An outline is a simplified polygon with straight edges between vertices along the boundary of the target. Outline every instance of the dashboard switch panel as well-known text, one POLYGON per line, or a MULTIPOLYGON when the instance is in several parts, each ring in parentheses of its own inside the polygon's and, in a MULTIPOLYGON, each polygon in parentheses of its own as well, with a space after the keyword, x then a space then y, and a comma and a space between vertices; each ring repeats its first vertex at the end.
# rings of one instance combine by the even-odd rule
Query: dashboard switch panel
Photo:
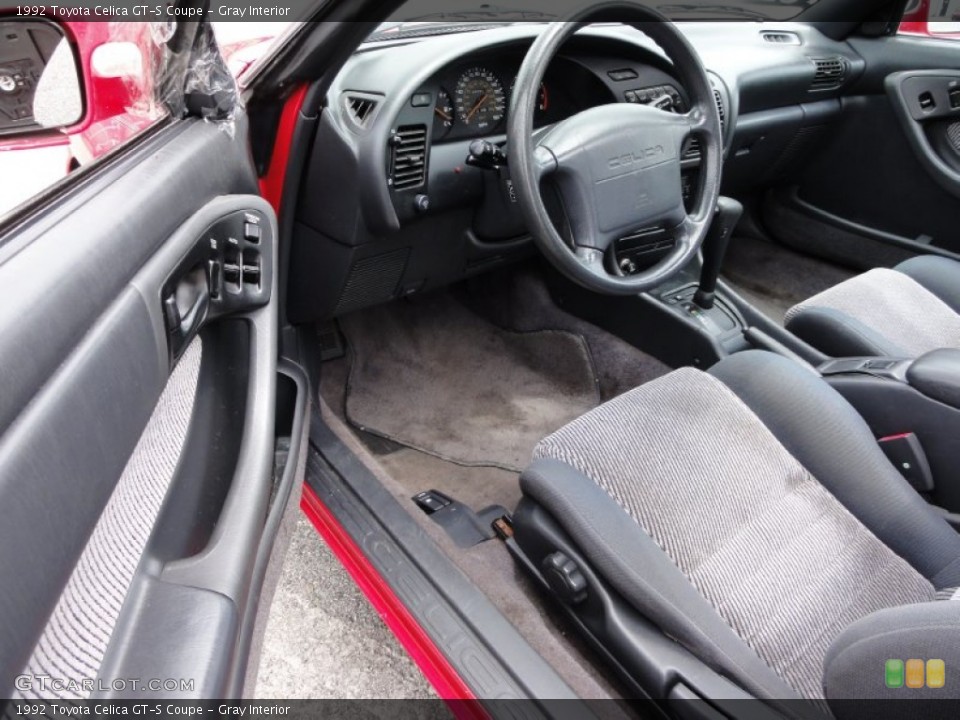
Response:
POLYGON ((657 106, 669 112, 684 112, 684 101, 678 89, 671 85, 656 86, 629 90, 624 91, 624 100, 629 103, 657 106))

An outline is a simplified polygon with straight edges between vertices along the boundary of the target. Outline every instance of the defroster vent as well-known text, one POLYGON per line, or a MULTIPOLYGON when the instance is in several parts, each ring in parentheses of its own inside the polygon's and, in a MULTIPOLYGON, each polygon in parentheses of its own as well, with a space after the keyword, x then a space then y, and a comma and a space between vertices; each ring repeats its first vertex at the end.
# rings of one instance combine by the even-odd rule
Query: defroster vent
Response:
POLYGON ((361 128, 367 127, 374 117, 379 104, 378 100, 372 96, 356 94, 348 94, 345 98, 345 104, 348 112, 353 121, 361 128))
POLYGON ((427 157, 427 125, 400 126, 391 139, 391 153, 389 181, 394 190, 405 190, 422 186, 426 179, 427 157))
POLYGON ((797 33, 790 31, 761 31, 761 36, 764 41, 769 43, 793 45, 801 45, 802 41, 800 37, 797 33))

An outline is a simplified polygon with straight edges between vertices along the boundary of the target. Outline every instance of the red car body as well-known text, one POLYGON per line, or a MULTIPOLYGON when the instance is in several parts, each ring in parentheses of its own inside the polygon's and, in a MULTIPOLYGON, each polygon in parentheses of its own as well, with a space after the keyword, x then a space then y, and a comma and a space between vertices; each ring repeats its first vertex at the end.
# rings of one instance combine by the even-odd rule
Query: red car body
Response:
MULTIPOLYGON (((74 49, 84 99, 84 113, 74 125, 54 131, 40 131, 0 141, 0 150, 17 150, 73 144, 75 150, 94 158, 102 155, 125 141, 155 121, 159 109, 147 104, 153 102, 153 79, 149 73, 153 66, 146 54, 159 51, 150 39, 148 23, 58 21, 74 49), (110 42, 133 42, 144 56, 143 73, 138 77, 104 77, 94 70, 93 55, 98 48, 110 42)), ((243 40, 220 48, 232 71, 237 77, 250 66, 270 44, 271 37, 243 40)))
MULTIPOLYGON (((943 37, 953 39, 960 39, 960 32, 933 32, 930 27, 929 19, 930 15, 931 2, 938 2, 942 0, 919 0, 916 5, 907 9, 900 27, 900 33, 913 34, 927 36, 943 37)), ((960 22, 960 15, 956 15, 950 20, 960 22)))

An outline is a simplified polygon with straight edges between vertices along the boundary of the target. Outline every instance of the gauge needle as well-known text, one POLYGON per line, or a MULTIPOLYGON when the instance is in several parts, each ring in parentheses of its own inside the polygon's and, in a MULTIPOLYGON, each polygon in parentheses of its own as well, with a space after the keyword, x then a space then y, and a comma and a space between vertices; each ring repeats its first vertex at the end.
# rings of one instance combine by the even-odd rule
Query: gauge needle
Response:
POLYGON ((466 117, 466 121, 468 124, 471 119, 487 101, 488 96, 485 92, 478 100, 477 102, 467 115, 466 117))
POLYGON ((440 108, 435 108, 435 113, 443 119, 448 121, 452 120, 452 116, 440 108))

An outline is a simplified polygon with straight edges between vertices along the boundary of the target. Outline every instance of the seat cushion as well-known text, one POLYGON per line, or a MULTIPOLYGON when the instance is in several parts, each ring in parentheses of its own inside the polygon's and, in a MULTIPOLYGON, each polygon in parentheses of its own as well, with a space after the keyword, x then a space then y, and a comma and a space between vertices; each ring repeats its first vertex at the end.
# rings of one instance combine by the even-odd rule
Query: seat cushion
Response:
MULTIPOLYGON (((960 348, 960 315, 951 306, 918 280, 900 269, 874 269, 837 285, 796 305, 787 312, 785 321, 787 329, 830 356, 882 355, 913 358, 938 348, 960 348)), ((960 263, 935 257, 940 276, 952 277, 960 284, 960 263)))
MULTIPOLYGON (((851 623, 882 608, 934 600, 934 586, 865 527, 793 457, 741 399, 716 378, 693 369, 681 369, 601 406, 544 440, 535 451, 536 457, 564 462, 601 488, 659 547, 738 637, 804 698, 822 698, 823 660, 834 637, 851 623)), ((535 499, 549 495, 542 477, 524 478, 523 491, 535 499)), ((577 541, 575 522, 566 528, 577 541)), ((630 587, 617 587, 630 600, 630 587)), ((577 513, 575 507, 560 514, 577 513)))

